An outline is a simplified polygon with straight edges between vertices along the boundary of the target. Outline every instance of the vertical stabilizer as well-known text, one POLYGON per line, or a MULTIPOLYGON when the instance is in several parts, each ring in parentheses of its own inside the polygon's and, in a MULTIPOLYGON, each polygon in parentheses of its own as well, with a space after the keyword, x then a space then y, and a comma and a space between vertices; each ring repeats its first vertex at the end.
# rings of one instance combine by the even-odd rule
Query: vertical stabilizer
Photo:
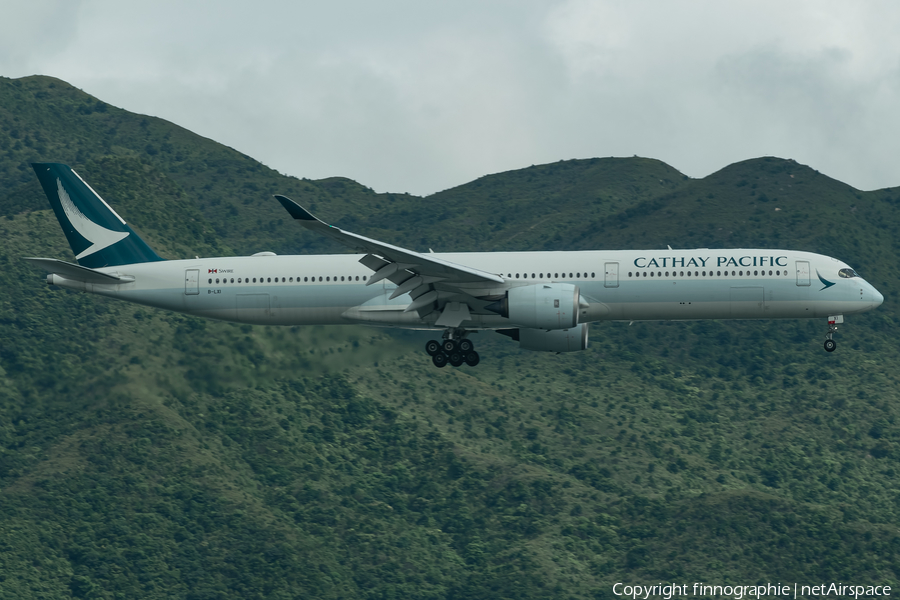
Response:
POLYGON ((162 260, 90 186, 68 166, 60 163, 31 163, 46 194, 79 264, 89 268, 95 268, 156 261, 162 260))

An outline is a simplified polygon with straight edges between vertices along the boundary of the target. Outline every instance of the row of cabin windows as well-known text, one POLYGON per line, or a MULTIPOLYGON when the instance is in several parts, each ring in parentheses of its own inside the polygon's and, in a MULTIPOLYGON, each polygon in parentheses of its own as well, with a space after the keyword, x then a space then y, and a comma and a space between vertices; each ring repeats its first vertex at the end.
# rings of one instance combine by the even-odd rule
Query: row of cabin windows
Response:
MULTIPOLYGON (((693 277, 708 276, 729 276, 729 271, 724 271, 694 271, 693 277)), ((649 271, 649 277, 670 277, 670 271, 662 272, 657 272, 649 271)), ((692 271, 672 271, 671 276, 683 276, 692 277, 692 271)), ((766 271, 753 270, 752 276, 766 276, 766 271)), ((731 276, 744 276, 746 272, 742 271, 731 271, 731 276)), ((641 277, 641 272, 633 273, 629 271, 628 276, 630 277, 634 276, 641 277)), ((782 276, 781 270, 776 270, 773 275, 782 276)), ((643 277, 648 277, 648 271, 643 271, 643 277)), ((751 271, 747 270, 745 276, 751 276, 751 271)), ((783 270, 783 275, 788 276, 787 270, 783 270)), ((773 271, 769 270, 767 275, 772 276, 773 271)))
MULTIPOLYGON (((553 273, 551 278, 551 273, 546 273, 546 274, 546 278, 553 279, 564 279, 567 277, 566 273, 553 273)), ((568 278, 582 279, 582 274, 582 272, 573 273, 568 273, 568 278)), ((545 275, 544 273, 531 273, 530 278, 533 279, 543 279, 545 275)), ((529 277, 528 273, 521 274, 521 278, 528 279, 529 277)), ((520 279, 520 274, 516 272, 514 276, 516 279, 520 279)), ((590 278, 595 278, 595 273, 590 273, 590 278)), ((513 274, 508 274, 506 278, 513 278, 513 274)), ((588 276, 588 272, 583 273, 583 274, 586 279, 588 276)))
MULTIPOLYGON (((366 281, 367 276, 342 276, 326 277, 318 276, 318 282, 324 281, 328 282, 332 281, 366 281)), ((251 278, 242 278, 238 277, 236 283, 273 283, 273 278, 251 278)), ((221 278, 221 284, 235 283, 235 278, 221 278)), ((284 283, 288 282, 293 283, 295 278, 291 277, 287 278, 281 276, 280 282, 284 283)), ((303 277, 301 282, 316 282, 316 277, 303 277)), ((220 284, 220 278, 215 278, 215 284, 220 284)), ((279 278, 275 276, 274 283, 279 283, 279 278)), ((213 284, 213 280, 211 277, 208 281, 209 284, 213 284)), ((297 277, 295 282, 300 283, 301 278, 297 277)))
MULTIPOLYGON (((326 277, 318 276, 318 282, 327 281, 366 281, 366 276, 356 276, 326 277)), ((552 274, 552 279, 563 279, 568 278, 581 279, 582 275, 587 279, 588 273, 575 272, 577 273, 556 273, 552 274)), ((273 277, 265 278, 237 278, 237 283, 273 283, 273 277)), ((209 284, 220 284, 235 283, 235 278, 216 278, 214 281, 211 277, 208 281, 209 284)), ((551 273, 533 273, 529 275, 531 279, 538 279, 551 278, 551 273)), ((515 273, 515 279, 521 278, 528 279, 529 273, 515 273)), ((303 277, 302 282, 316 282, 316 277, 303 277)), ((281 277, 280 282, 295 282, 293 277, 287 278, 281 277)), ((595 278, 596 274, 592 271, 589 278, 595 278)), ((274 277, 274 284, 279 282, 279 277, 274 277)), ((301 278, 297 276, 296 281, 301 283, 301 278)), ((513 274, 508 274, 507 277, 512 278, 513 274)))

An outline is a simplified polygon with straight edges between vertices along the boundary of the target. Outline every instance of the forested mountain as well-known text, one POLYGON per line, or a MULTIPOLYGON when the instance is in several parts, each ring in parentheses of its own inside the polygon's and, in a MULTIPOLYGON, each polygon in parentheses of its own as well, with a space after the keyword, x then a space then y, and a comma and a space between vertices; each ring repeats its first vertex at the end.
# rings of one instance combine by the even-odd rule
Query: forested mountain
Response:
POLYGON ((565 161, 493 175, 426 197, 377 193, 349 179, 301 180, 280 175, 251 158, 159 119, 128 113, 50 77, 0 81, 0 598, 612 598, 612 582, 852 582, 897 585, 900 572, 900 516, 896 268, 900 189, 861 192, 791 160, 764 157, 732 165, 703 179, 690 179, 659 161, 638 158, 565 161), (31 160, 69 163, 164 257, 345 251, 293 223, 270 194, 285 193, 339 227, 421 251, 770 246, 820 252, 846 260, 886 296, 882 308, 846 320, 833 355, 823 352, 824 321, 593 324, 589 351, 572 355, 529 353, 496 334, 478 334, 479 367, 435 370, 421 349, 426 336, 354 327, 256 327, 200 320, 88 295, 51 290, 22 256, 74 259, 30 167, 31 160))

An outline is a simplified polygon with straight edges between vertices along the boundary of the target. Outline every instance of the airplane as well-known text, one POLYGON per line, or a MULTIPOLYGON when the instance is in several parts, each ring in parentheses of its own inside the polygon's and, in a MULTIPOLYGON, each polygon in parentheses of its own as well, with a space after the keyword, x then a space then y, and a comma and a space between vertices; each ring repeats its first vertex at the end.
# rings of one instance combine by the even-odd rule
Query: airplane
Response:
POLYGON ((48 285, 111 297, 139 304, 222 321, 274 325, 360 324, 442 332, 441 340, 428 340, 425 350, 436 367, 476 365, 481 361, 469 334, 490 329, 515 339, 523 349, 560 353, 586 350, 589 324, 603 321, 827 318, 826 351, 835 351, 834 333, 845 317, 881 306, 884 297, 847 264, 835 258, 803 251, 760 249, 625 250, 521 252, 420 253, 358 235, 327 224, 285 196, 274 196, 299 224, 349 247, 354 254, 289 256, 262 251, 251 256, 163 260, 76 172, 60 162, 31 164, 75 255, 76 263, 47 258, 24 258, 48 272, 48 285))

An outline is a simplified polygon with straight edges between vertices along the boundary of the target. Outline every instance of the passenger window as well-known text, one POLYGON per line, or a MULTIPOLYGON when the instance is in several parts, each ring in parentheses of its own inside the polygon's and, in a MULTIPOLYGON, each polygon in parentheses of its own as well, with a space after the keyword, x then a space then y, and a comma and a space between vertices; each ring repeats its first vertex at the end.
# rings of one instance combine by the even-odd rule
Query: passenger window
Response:
POLYGON ((217 278, 216 277, 215 283, 218 284, 219 284, 220 280, 217 278))
POLYGON ((569 273, 569 278, 572 278, 573 276, 573 274, 571 273, 569 273))
POLYGON ((654 273, 652 272, 650 272, 650 277, 654 277, 654 273))
POLYGON ((533 272, 531 276, 533 279, 537 277, 535 275, 533 272))
POLYGON ((515 278, 518 279, 519 279, 520 276, 519 273, 516 273, 515 278))
POLYGON ((632 272, 628 272, 628 276, 631 277, 632 277, 632 272))
POLYGON ((212 284, 212 279, 209 279, 208 282, 210 284, 212 284))
POLYGON ((318 282, 322 282, 323 281, 323 277, 321 276, 320 275, 318 279, 320 281, 318 282))
POLYGON ((558 273, 554 273, 554 278, 559 278, 559 274, 558 273))
POLYGON ((643 277, 647 277, 648 273, 647 272, 643 272, 643 277))
POLYGON ((341 276, 341 281, 344 281, 345 280, 344 276, 341 276))

